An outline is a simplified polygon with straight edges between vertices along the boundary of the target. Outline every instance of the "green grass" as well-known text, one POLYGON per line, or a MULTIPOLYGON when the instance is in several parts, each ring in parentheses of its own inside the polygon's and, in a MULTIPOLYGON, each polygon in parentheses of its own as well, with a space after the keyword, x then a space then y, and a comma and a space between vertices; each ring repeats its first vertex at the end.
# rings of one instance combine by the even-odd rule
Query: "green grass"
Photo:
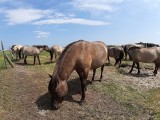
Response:
MULTIPOLYGON (((6 69, 5 63, 2 51, 0 51, 0 70, 5 69, 6 69)), ((9 50, 5 51, 5 55, 6 53, 11 60, 11 54, 9 50)), ((6 64, 8 68, 9 64, 6 60, 6 64)))

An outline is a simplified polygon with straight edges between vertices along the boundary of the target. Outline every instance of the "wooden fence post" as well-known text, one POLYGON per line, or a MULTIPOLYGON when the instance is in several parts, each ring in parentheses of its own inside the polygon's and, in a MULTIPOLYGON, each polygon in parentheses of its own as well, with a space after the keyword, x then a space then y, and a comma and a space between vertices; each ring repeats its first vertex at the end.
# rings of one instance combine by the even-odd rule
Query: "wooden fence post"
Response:
POLYGON ((2 41, 1 41, 2 53, 2 54, 4 58, 4 62, 6 69, 7 67, 6 60, 5 56, 4 49, 2 41))
POLYGON ((1 41, 2 52, 4 57, 4 62, 7 69, 6 59, 11 66, 13 69, 14 66, 12 62, 8 56, 9 55, 5 54, 5 51, 3 46, 3 42, 1 41))

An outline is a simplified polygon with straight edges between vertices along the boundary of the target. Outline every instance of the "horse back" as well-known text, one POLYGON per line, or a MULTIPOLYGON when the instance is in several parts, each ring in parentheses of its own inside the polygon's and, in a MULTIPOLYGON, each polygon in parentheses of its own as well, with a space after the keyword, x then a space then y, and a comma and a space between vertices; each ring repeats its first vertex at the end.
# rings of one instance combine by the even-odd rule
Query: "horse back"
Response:
POLYGON ((23 49, 23 54, 28 55, 32 55, 30 56, 34 55, 38 55, 40 52, 37 47, 29 46, 24 46, 23 49))
POLYGON ((83 42, 79 45, 81 46, 80 52, 76 51, 80 54, 77 55, 79 55, 78 62, 83 63, 82 66, 85 65, 87 65, 91 67, 91 69, 97 68, 100 67, 105 64, 108 63, 108 58, 107 60, 108 54, 108 50, 106 45, 104 45, 106 44, 100 41, 95 41, 97 42, 83 42))
POLYGON ((160 60, 160 48, 159 47, 145 48, 133 47, 129 49, 129 54, 131 57, 133 61, 142 62, 146 63, 150 63, 158 60, 159 58, 160 60))

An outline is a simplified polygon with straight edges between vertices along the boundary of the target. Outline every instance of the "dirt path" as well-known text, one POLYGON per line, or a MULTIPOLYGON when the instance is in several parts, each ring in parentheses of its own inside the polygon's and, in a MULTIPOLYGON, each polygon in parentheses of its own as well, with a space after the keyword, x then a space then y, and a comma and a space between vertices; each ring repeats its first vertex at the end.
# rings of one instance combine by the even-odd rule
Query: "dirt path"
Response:
MULTIPOLYGON (((97 92, 94 87, 97 85, 101 85, 103 86, 108 84, 108 80, 118 80, 122 82, 127 85, 132 85, 140 89, 147 89, 156 87, 160 87, 160 72, 156 77, 151 75, 151 70, 147 71, 149 75, 145 73, 145 69, 142 73, 142 75, 137 76, 133 74, 131 75, 127 74, 128 68, 122 68, 120 69, 121 74, 116 75, 118 70, 111 66, 106 66, 105 68, 103 80, 101 83, 96 81, 92 85, 88 84, 87 88, 86 97, 87 102, 82 106, 79 105, 79 101, 81 96, 80 93, 80 85, 77 74, 73 72, 68 83, 69 87, 69 91, 68 95, 65 99, 61 108, 56 111, 52 110, 50 106, 50 96, 47 91, 49 79, 48 75, 40 70, 40 71, 36 72, 35 70, 30 70, 27 66, 17 65, 14 69, 10 69, 3 73, 2 79, 7 81, 8 86, 4 89, 7 91, 7 96, 5 92, 2 99, 7 99, 7 101, 5 102, 1 100, 1 104, 3 108, 0 112, 0 115, 3 120, 23 120, 21 119, 30 120, 47 120, 51 119, 56 120, 68 120, 73 119, 79 120, 83 119, 88 120, 106 119, 107 120, 112 119, 125 120, 132 119, 141 120, 145 120, 151 117, 149 113, 145 109, 136 107, 141 112, 136 112, 135 114, 131 114, 122 104, 107 94, 104 94, 103 91, 97 92)), ((98 70, 96 74, 96 79, 99 79, 100 72, 98 70)), ((88 79, 91 79, 92 73, 91 71, 88 79)), ((0 82, 4 84, 4 80, 0 82)))

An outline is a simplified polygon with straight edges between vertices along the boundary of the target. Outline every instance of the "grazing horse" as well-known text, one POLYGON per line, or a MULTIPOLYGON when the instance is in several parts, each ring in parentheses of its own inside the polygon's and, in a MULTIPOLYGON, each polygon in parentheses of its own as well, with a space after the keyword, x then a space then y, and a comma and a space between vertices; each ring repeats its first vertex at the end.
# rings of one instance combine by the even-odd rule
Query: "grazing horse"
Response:
POLYGON ((14 52, 16 55, 16 60, 21 59, 21 54, 20 49, 24 46, 20 45, 12 45, 11 50, 13 55, 14 52))
POLYGON ((120 67, 122 59, 123 59, 124 55, 124 51, 122 47, 118 46, 113 46, 115 47, 108 47, 108 60, 110 63, 109 57, 113 57, 115 60, 115 62, 114 67, 119 61, 120 63, 119 62, 119 67, 120 67))
POLYGON ((27 60, 26 62, 27 56, 34 56, 34 63, 35 65, 36 57, 37 57, 40 65, 41 63, 40 62, 39 55, 42 51, 46 49, 46 46, 44 46, 40 48, 39 48, 32 46, 23 46, 21 49, 22 52, 24 56, 24 64, 27 64, 27 60))
POLYGON ((148 63, 155 63, 155 70, 153 72, 155 76, 157 73, 157 71, 160 66, 160 47, 152 47, 146 48, 136 47, 132 47, 130 48, 129 48, 128 52, 133 62, 131 70, 128 72, 131 73, 135 64, 137 64, 137 68, 138 70, 137 74, 139 74, 140 73, 139 62, 148 63))
MULTIPOLYGON (((76 70, 80 78, 81 84, 81 88, 82 94, 81 99, 81 103, 85 101, 86 82, 89 72, 90 69, 93 69, 95 74, 96 69, 100 67, 102 68, 102 72, 103 72, 103 68, 106 63, 108 63, 108 58, 107 60, 108 54, 108 50, 106 45, 102 42, 91 42, 80 40, 79 40, 68 45, 64 50, 60 56, 56 64, 55 69, 52 76, 50 74, 51 79, 48 86, 49 93, 51 94, 51 104, 53 105, 54 109, 58 109, 60 104, 62 103, 63 99, 67 94, 68 92, 68 88, 67 81, 73 70, 76 70)), ((101 73, 101 78, 99 79, 102 79, 102 75, 101 73)), ((93 77, 92 80, 94 79, 93 77)))
POLYGON ((55 54, 55 60, 57 60, 57 56, 61 54, 63 52, 64 48, 60 46, 56 45, 55 45, 51 47, 50 50, 50 54, 51 58, 50 59, 52 64, 53 55, 55 54))

